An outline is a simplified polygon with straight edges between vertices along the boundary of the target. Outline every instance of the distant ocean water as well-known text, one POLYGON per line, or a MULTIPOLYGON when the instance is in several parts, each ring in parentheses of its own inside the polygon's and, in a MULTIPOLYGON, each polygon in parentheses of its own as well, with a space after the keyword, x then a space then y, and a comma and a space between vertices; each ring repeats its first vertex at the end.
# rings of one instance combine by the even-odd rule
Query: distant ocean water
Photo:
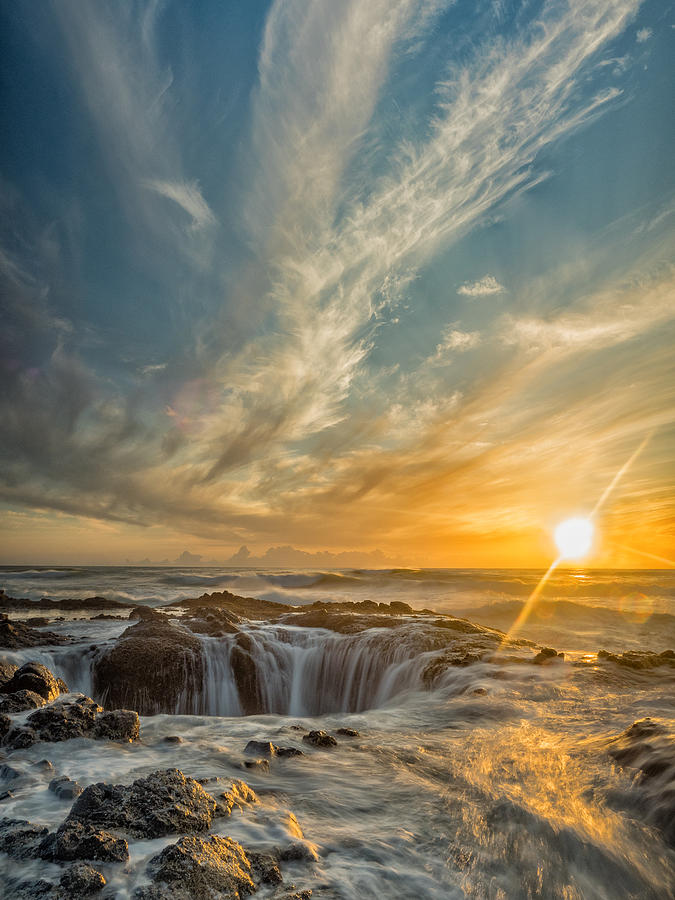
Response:
MULTIPOLYGON (((265 713, 243 717, 229 662, 234 636, 200 636, 206 664, 204 688, 173 711, 142 718, 142 742, 126 745, 77 739, 48 747, 55 770, 85 785, 101 780, 127 783, 154 770, 175 766, 196 778, 244 778, 261 796, 259 807, 218 822, 213 829, 254 847, 292 840, 289 809, 320 856, 317 863, 290 863, 284 874, 300 888, 312 888, 312 900, 359 900, 363 898, 513 900, 532 897, 554 900, 670 900, 675 882, 675 849, 664 837, 663 823, 675 785, 675 668, 669 665, 640 669, 601 662, 597 650, 662 652, 675 647, 675 573, 671 571, 581 570, 556 571, 519 636, 566 653, 565 661, 549 666, 479 662, 447 668, 433 684, 424 680, 437 651, 423 620, 348 634, 261 622, 245 625, 265 704, 265 713), (301 758, 274 761, 269 774, 242 769, 243 749, 250 738, 303 747, 297 729, 355 728, 361 735, 329 752, 310 752, 301 758), (656 774, 649 778, 616 764, 610 752, 632 723, 649 715, 663 731, 641 751, 656 774), (184 743, 166 744, 166 735, 180 735, 184 743)), ((2 567, 0 583, 8 595, 33 600, 101 596, 124 604, 156 606, 218 590, 302 607, 317 601, 403 601, 418 610, 430 608, 507 631, 543 574, 534 570, 316 570, 125 567, 2 567)), ((0 660, 21 663, 34 658, 46 664, 73 689, 93 694, 92 660, 131 624, 125 619, 94 619, 98 611, 57 611, 48 628, 73 636, 72 645, 0 651, 0 660)), ((56 826, 70 806, 33 780, 0 803, 0 815, 56 826)), ((149 842, 131 841, 131 865, 104 868, 112 896, 130 900, 136 887, 146 882, 145 862, 175 837, 149 842)), ((26 878, 44 877, 44 863, 10 861, 0 852, 0 893, 19 868, 26 878)), ((12 766, 30 768, 48 753, 42 743, 12 754, 12 766)), ((14 619, 46 613, 16 610, 14 619)), ((274 896, 265 888, 256 897, 274 896)))

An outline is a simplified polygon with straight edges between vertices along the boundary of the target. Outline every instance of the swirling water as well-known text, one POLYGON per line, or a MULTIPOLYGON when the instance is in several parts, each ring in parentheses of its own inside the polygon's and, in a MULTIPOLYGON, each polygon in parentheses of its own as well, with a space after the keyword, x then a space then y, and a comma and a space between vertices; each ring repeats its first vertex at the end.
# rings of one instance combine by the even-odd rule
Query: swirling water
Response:
MULTIPOLYGON (((351 634, 260 623, 249 630, 263 684, 266 715, 244 716, 228 665, 233 637, 203 637, 207 663, 202 690, 175 713, 142 717, 142 742, 129 745, 78 740, 14 752, 11 765, 30 771, 32 780, 0 804, 2 814, 55 826, 70 807, 46 789, 46 780, 30 765, 48 754, 57 771, 86 785, 99 780, 128 782, 155 769, 176 766, 192 777, 244 778, 260 795, 262 803, 214 827, 252 847, 290 839, 289 809, 319 853, 318 864, 290 863, 286 879, 325 898, 612 898, 672 898, 675 855, 652 815, 664 792, 674 789, 675 764, 646 789, 635 770, 619 766, 608 752, 613 739, 641 717, 652 716, 675 738, 675 671, 671 666, 640 670, 605 664, 589 656, 600 648, 663 650, 675 647, 675 578, 671 572, 563 572, 553 581, 524 636, 566 652, 565 662, 546 667, 482 663, 447 669, 430 687, 422 675, 434 652, 418 621, 399 629, 379 629, 351 634), (273 760, 270 773, 242 769, 243 749, 251 738, 305 749, 304 758, 273 760), (360 731, 330 752, 306 748, 296 727, 332 730, 347 725, 360 731), (168 734, 182 736, 183 744, 164 743, 168 734)), ((182 569, 14 569, 1 572, 7 594, 38 599, 100 595, 123 602, 155 605, 217 589, 299 605, 321 600, 403 600, 414 607, 454 612, 499 628, 507 629, 540 573, 528 572, 387 571, 313 572, 182 569)), ((48 627, 74 635, 74 645, 0 653, 0 658, 42 660, 74 688, 91 694, 91 647, 112 642, 129 623, 92 619, 79 611, 48 627)), ((174 838, 133 842, 131 865, 105 871, 114 897, 127 898, 144 879, 144 862, 174 838)), ((24 871, 37 877, 39 867, 27 861, 24 871)), ((0 859, 0 882, 11 864, 0 859)), ((49 878, 49 866, 40 863, 39 874, 49 878)))

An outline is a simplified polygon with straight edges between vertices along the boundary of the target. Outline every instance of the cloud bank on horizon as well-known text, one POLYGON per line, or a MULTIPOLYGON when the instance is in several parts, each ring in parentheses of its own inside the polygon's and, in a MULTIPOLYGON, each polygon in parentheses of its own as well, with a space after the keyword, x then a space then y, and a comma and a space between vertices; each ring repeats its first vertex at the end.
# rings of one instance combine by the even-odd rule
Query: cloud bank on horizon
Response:
POLYGON ((294 544, 311 552, 380 548, 392 559, 451 565, 537 564, 548 555, 550 525, 570 512, 588 510, 648 432, 651 440, 603 511, 604 559, 623 564, 648 565, 641 552, 668 557, 675 531, 672 473, 675 411, 672 348, 675 319, 673 122, 667 113, 672 89, 673 7, 634 0, 458 4, 444 0, 316 0, 221 4, 52 2, 39 8, 21 0, 3 9, 5 110, 11 128, 0 158, 0 272, 2 299, 0 493, 5 562, 81 559, 115 561, 189 545, 219 559, 240 545, 294 544), (629 531, 637 554, 612 553, 629 531))

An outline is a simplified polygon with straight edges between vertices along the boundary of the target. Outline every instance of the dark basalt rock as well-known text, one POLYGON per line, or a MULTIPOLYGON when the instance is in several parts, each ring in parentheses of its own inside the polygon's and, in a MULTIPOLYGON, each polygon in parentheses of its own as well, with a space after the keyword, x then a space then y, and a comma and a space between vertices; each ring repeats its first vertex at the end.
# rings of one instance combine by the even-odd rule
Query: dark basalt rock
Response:
POLYGON ((547 665, 553 662, 559 662, 564 660, 564 653, 558 653, 554 648, 544 648, 535 655, 532 661, 533 664, 538 665, 547 665))
POLYGON ((43 697, 31 690, 21 690, 14 693, 0 697, 0 713, 15 713, 38 708, 45 705, 46 701, 43 697))
POLYGON ((4 852, 13 859, 26 859, 36 857, 38 848, 48 833, 47 827, 35 825, 28 821, 4 818, 0 820, 0 852, 4 852))
POLYGON ((137 898, 173 897, 177 900, 212 900, 215 896, 237 900, 253 894, 257 889, 253 880, 251 862, 241 845, 231 839, 213 836, 208 840, 197 837, 183 837, 177 843, 166 848, 148 863, 148 872, 158 887, 165 890, 164 895, 145 890, 136 894, 137 898))
POLYGON ((18 665, 0 660, 0 688, 8 681, 10 680, 13 675, 18 669, 18 665))
POLYGON ((190 615, 184 616, 182 620, 192 632, 218 637, 227 634, 238 632, 241 618, 230 611, 217 608, 201 607, 191 611, 190 615))
POLYGON ((71 820, 70 816, 55 833, 47 835, 37 849, 36 855, 46 860, 55 861, 95 860, 103 862, 125 862, 129 857, 127 841, 90 824, 71 820))
POLYGON ((326 749, 334 747, 338 745, 337 741, 333 736, 322 730, 314 730, 303 736, 303 741, 313 746, 326 749))
POLYGON ((639 806, 647 821, 661 831, 667 843, 675 848, 675 738, 662 723, 648 717, 637 721, 609 743, 608 752, 618 764, 636 771, 639 775, 633 783, 633 789, 639 799, 639 806))
POLYGON ((102 654, 94 663, 94 693, 107 705, 136 709, 141 715, 176 712, 181 696, 190 696, 198 691, 202 684, 204 667, 202 648, 199 639, 183 628, 174 624, 166 617, 161 620, 141 621, 124 632, 113 647, 102 654))
POLYGON ((179 833, 207 831, 210 826, 216 807, 215 801, 195 779, 186 777, 178 768, 155 772, 145 778, 136 780, 129 786, 100 783, 89 786, 76 800, 66 821, 85 824, 97 828, 115 828, 137 838, 153 838, 179 833))
POLYGON ((283 877, 279 867, 279 857, 277 853, 270 853, 248 850, 247 849, 246 854, 251 865, 251 873, 255 882, 261 884, 270 884, 274 885, 282 883, 283 877))
POLYGON ((675 651, 671 650, 667 650, 660 653, 655 653, 648 651, 627 651, 623 653, 614 654, 605 650, 600 650, 597 655, 598 659, 613 663, 624 667, 638 670, 664 666, 668 666, 675 667, 675 651))
POLYGON ((251 770, 255 770, 267 774, 270 772, 270 765, 268 759, 253 759, 244 761, 244 767, 251 770))
POLYGON ((12 726, 12 721, 8 716, 4 714, 0 714, 0 743, 3 743, 12 726))
POLYGON ((116 710, 106 712, 90 698, 80 694, 59 699, 37 710, 28 717, 25 725, 12 728, 5 736, 3 743, 13 749, 18 749, 30 746, 37 741, 56 742, 79 737, 114 740, 129 742, 138 739, 140 730, 138 714, 131 710, 116 710))
POLYGON ((247 744, 244 750, 245 753, 255 755, 260 755, 266 757, 271 757, 276 756, 277 748, 272 742, 266 741, 262 741, 250 740, 247 744))
POLYGON ((7 595, 4 590, 0 589, 0 609, 25 610, 45 609, 50 610, 75 610, 129 608, 127 604, 97 596, 85 598, 66 598, 55 600, 45 597, 37 601, 26 598, 14 598, 7 595))
POLYGON ((220 592, 206 593, 197 598, 180 599, 167 604, 168 607, 180 607, 191 610, 199 609, 201 607, 216 607, 229 610, 239 616, 252 619, 263 619, 267 621, 276 621, 282 613, 291 611, 295 608, 285 604, 262 600, 255 598, 247 598, 235 595, 227 591, 220 592))
POLYGON ((128 619, 130 620, 155 621, 162 621, 166 622, 166 616, 152 607, 146 606, 136 606, 129 612, 128 619))
POLYGON ((62 776, 52 779, 48 786, 49 790, 56 794, 59 799, 72 800, 76 798, 83 792, 83 788, 75 781, 73 781, 67 776, 62 776))
POLYGON ((336 730, 337 735, 349 737, 356 737, 361 736, 357 730, 347 727, 342 727, 336 730))
POLYGON ((264 707, 261 688, 258 678, 258 670, 252 653, 253 647, 253 641, 250 635, 241 632, 236 635, 235 642, 230 655, 230 663, 237 689, 243 715, 252 715, 264 712, 264 707))
POLYGON ((68 690, 63 681, 59 681, 47 667, 37 662, 28 662, 15 672, 10 679, 0 687, 0 693, 7 694, 12 694, 22 691, 29 691, 39 695, 47 702, 54 700, 63 692, 68 690))
POLYGON ((70 638, 51 632, 40 631, 35 628, 15 621, 11 621, 6 614, 0 612, 0 647, 11 649, 18 649, 50 644, 65 644, 70 642, 70 638))
POLYGON ((104 876, 90 865, 83 863, 77 863, 68 869, 60 879, 59 886, 72 897, 85 897, 96 893, 103 889, 106 884, 106 880, 104 876))

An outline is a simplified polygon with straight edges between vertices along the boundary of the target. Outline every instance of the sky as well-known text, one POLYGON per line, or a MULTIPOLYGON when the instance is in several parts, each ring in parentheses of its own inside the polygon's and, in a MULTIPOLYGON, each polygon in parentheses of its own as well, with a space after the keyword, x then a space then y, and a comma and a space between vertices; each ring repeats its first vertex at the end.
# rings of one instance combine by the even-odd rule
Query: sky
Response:
POLYGON ((579 0, 544 2, 413 0, 203 0, 199 3, 14 0, 1 6, 0 276, 3 326, 0 341, 0 562, 7 564, 115 564, 128 558, 171 559, 183 551, 221 562, 245 547, 254 559, 281 545, 321 558, 358 551, 364 561, 436 566, 547 566, 555 552, 552 531, 566 516, 595 514, 596 542, 587 564, 646 568, 672 565, 675 554, 675 191, 673 91, 675 8, 662 0, 579 0))

